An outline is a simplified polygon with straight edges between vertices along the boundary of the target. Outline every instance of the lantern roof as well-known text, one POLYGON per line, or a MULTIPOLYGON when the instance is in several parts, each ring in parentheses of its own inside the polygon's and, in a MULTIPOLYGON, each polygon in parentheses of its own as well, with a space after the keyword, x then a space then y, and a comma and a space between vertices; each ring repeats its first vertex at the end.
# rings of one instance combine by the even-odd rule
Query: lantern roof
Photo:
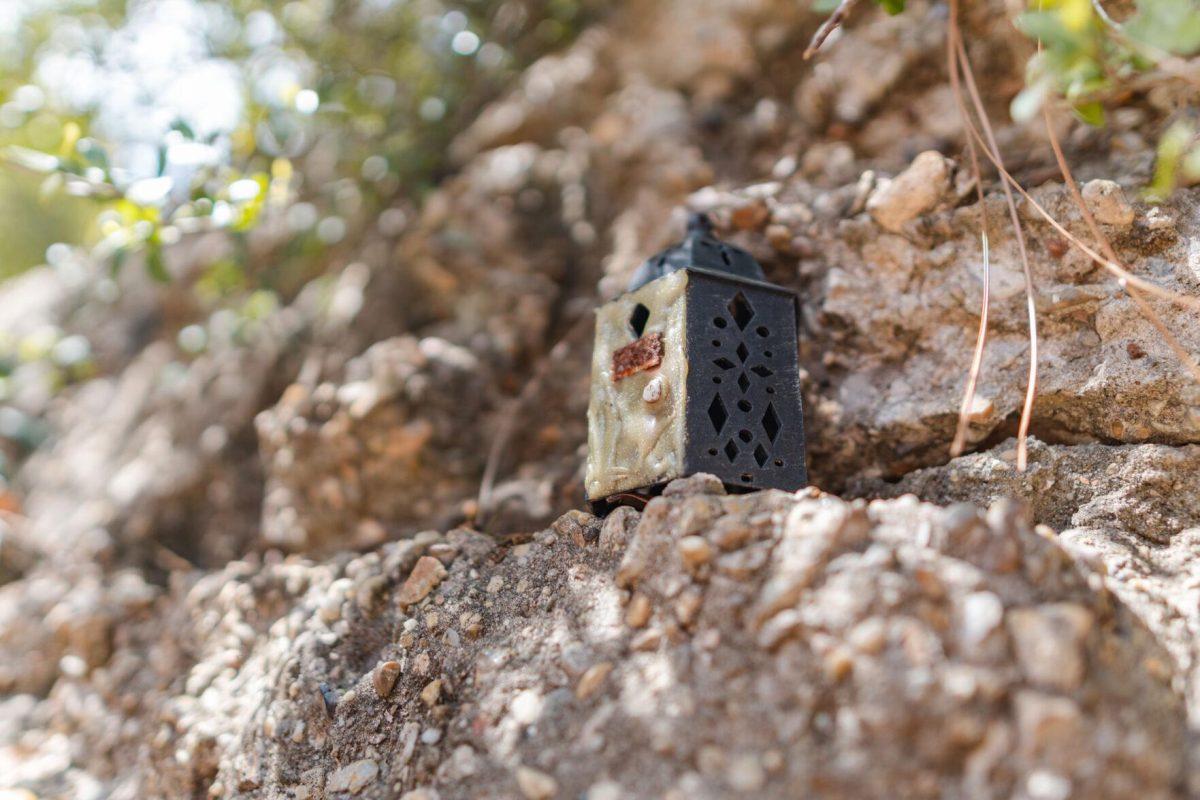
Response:
POLYGON ((682 241, 650 257, 635 272, 628 287, 628 291, 633 291, 650 282, 671 273, 684 269, 699 269, 711 272, 725 273, 749 280, 765 281, 764 271, 751 254, 743 249, 722 241, 714 236, 712 223, 704 213, 694 213, 689 216, 686 235, 682 241))

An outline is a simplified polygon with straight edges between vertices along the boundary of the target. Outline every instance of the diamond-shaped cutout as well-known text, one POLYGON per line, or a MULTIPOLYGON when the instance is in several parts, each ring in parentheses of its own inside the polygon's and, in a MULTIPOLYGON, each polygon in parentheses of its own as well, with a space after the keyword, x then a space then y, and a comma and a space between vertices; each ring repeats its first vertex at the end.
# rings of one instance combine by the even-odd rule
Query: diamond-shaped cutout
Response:
POLYGON ((715 395, 708 409, 708 415, 716 432, 720 433, 728 418, 728 413, 721 399, 720 395, 715 395))
POLYGON ((637 303, 630 315, 629 324, 634 336, 639 338, 643 335, 645 328, 650 316, 650 311, 644 304, 637 303))
POLYGON ((730 462, 733 463, 737 458, 739 451, 735 443, 731 440, 725 445, 724 450, 725 454, 730 462))
POLYGON ((764 429, 769 439, 774 442, 781 428, 781 424, 772 404, 769 403, 763 416, 762 423, 764 429))
POLYGON ((724 357, 713 360, 714 364, 723 370, 727 370, 732 368, 736 365, 732 361, 724 357))
POLYGON ((774 374, 772 370, 762 365, 757 365, 750 368, 750 371, 760 377, 764 378, 772 376, 774 374))
POLYGON ((749 351, 744 343, 739 343, 739 344, 736 350, 736 354, 742 362, 746 361, 749 355, 749 351))
POLYGON ((742 292, 739 291, 732 299, 729 303, 727 307, 739 329, 745 329, 755 314, 751 305, 742 292))
POLYGON ((754 449, 754 457, 757 463, 760 467, 764 466, 769 457, 769 454, 765 448, 760 444, 754 449))
POLYGON ((746 375, 743 372, 738 379, 738 386, 744 394, 750 386, 750 381, 746 375))

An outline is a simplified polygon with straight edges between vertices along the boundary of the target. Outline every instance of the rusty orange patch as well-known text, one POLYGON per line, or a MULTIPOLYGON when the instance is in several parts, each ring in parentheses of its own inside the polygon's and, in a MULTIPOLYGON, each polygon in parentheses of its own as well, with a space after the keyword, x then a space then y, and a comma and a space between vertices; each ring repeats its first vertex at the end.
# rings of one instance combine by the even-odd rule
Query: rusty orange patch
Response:
POLYGON ((617 381, 639 372, 657 367, 661 364, 663 353, 663 338, 661 332, 654 332, 645 335, 635 341, 616 350, 612 356, 613 381, 617 381))

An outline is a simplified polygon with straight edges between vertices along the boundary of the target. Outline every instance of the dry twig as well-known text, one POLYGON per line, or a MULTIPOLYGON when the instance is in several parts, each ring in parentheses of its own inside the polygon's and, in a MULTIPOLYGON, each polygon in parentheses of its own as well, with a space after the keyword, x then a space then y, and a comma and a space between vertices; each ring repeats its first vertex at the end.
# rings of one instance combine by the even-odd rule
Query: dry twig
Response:
MULTIPOLYGON (((1063 178, 1093 237, 1100 245, 1108 259, 1127 270, 1118 257, 1108 238, 1102 231, 1084 200, 1081 192, 1068 165, 1058 137, 1054 131, 1048 107, 1043 110, 1048 137, 1063 178)), ((1194 379, 1200 382, 1200 367, 1166 325, 1156 311, 1142 296, 1140 291, 1127 283, 1121 286, 1141 312, 1156 329, 1179 359, 1191 373, 1194 379)))
MULTIPOLYGON (((983 262, 982 293, 980 320, 967 384, 965 388, 954 438, 951 447, 951 456, 955 457, 963 452, 970 420, 970 414, 978 383, 986 342, 990 304, 990 269, 988 225, 981 170, 974 141, 968 137, 966 143, 970 157, 979 205, 983 262)), ((961 34, 957 20, 957 5, 952 7, 947 36, 947 66, 957 107, 961 118, 965 125, 969 120, 969 114, 963 101, 956 55, 956 40, 961 34)))
MULTIPOLYGON (((1017 469, 1023 472, 1027 464, 1027 434, 1031 422, 1033 401, 1036 395, 1038 350, 1037 323, 1032 275, 1024 236, 1012 191, 1007 184, 1002 184, 1020 254, 1024 276, 1030 345, 1030 365, 1025 396, 1017 432, 1017 469)), ((980 142, 990 160, 1002 167, 1003 160, 983 103, 976 85, 972 69, 960 36, 954 36, 954 41, 966 86, 977 116, 986 136, 986 142, 980 142)), ((957 0, 951 0, 952 18, 957 21, 957 0)))
POLYGON ((818 51, 825 41, 842 23, 859 0, 841 0, 838 6, 830 16, 823 22, 815 33, 803 54, 803 59, 808 60, 818 51))

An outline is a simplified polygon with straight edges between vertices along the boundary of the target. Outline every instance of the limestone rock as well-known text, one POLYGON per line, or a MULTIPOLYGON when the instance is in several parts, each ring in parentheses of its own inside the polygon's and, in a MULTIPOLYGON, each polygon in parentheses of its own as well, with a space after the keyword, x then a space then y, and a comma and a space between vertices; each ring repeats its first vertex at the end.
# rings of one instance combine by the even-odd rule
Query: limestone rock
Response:
POLYGON ((1084 201, 1098 223, 1121 228, 1128 228, 1135 220, 1135 211, 1126 198, 1120 186, 1113 181, 1097 179, 1089 181, 1081 187, 1081 191, 1084 201))
POLYGON ((882 182, 869 197, 866 207, 872 218, 881 226, 892 233, 900 232, 906 223, 935 208, 950 189, 952 165, 942 154, 932 151, 927 151, 918 155, 907 169, 889 181, 882 182))
MULTIPOLYGON (((925 505, 912 498, 850 504, 829 495, 766 493, 658 498, 648 507, 626 549, 644 548, 648 560, 626 612, 616 580, 623 556, 558 537, 507 545, 477 560, 460 556, 447 566, 421 553, 423 541, 394 543, 345 563, 344 573, 365 581, 406 561, 444 570, 436 605, 411 618, 398 602, 409 586, 392 584, 368 614, 351 606, 336 635, 305 623, 338 586, 328 563, 275 563, 249 572, 236 567, 171 596, 180 641, 219 619, 197 666, 212 705, 189 705, 169 680, 142 695, 149 709, 179 708, 173 731, 151 748, 142 793, 172 795, 199 777, 272 791, 285 785, 268 766, 284 733, 296 761, 327 772, 325 791, 375 799, 420 790, 454 798, 517 789, 527 797, 581 796, 619 771, 640 796, 662 796, 711 774, 710 796, 808 797, 836 786, 843 797, 919 796, 933 786, 945 796, 1015 795, 1035 773, 1090 797, 1176 796, 1187 761, 1185 701, 1171 687, 1170 657, 1133 615, 1097 583, 1095 573, 1027 524, 1012 505, 997 504, 987 515, 925 505), (674 547, 683 528, 705 538, 719 527, 745 531, 706 578, 689 571, 674 547), (263 602, 283 612, 269 651, 233 661, 222 642, 264 611, 263 602), (408 663, 387 700, 359 686, 372 680, 370 667, 392 652, 408 663), (323 682, 342 695, 332 721, 325 715, 315 688, 323 682), (685 627, 673 624, 673 608, 688 594, 701 598, 685 627), (476 639, 448 633, 475 613, 489 620, 476 639), (696 501, 714 504, 703 524, 691 522, 696 501), (835 724, 829 710, 870 724, 835 724), (278 587, 261 599, 249 586, 278 587), (720 568, 721 560, 737 557, 737 568, 720 568), (761 619, 757 632, 742 620, 761 619)), ((169 664, 176 644, 152 640, 147 657, 169 664)), ((145 644, 118 645, 110 662, 123 665, 145 644)))
POLYGON ((403 606, 408 606, 421 601, 439 584, 446 574, 446 570, 442 563, 435 558, 428 556, 422 556, 417 562, 412 571, 401 587, 396 600, 403 606))

